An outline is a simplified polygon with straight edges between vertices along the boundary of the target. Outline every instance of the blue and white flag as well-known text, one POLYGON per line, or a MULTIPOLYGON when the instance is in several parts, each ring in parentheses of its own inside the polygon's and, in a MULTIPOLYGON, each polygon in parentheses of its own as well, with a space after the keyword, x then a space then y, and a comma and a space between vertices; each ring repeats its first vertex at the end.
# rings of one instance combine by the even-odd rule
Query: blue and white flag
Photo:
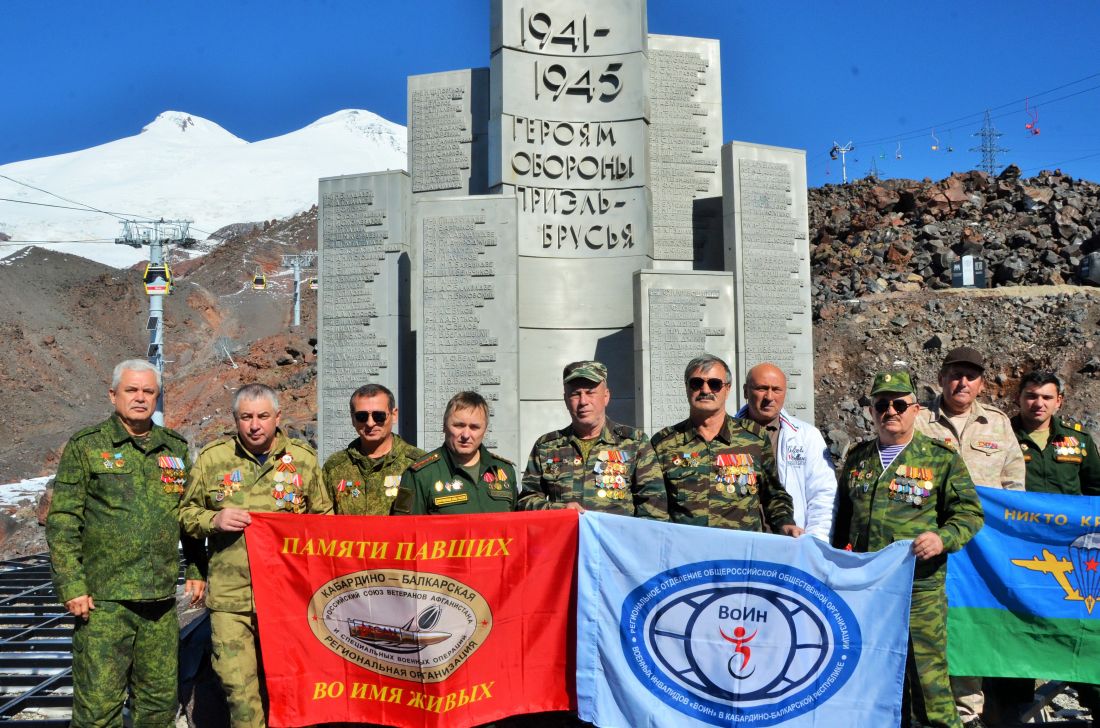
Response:
POLYGON ((797 538, 682 525, 588 512, 580 520, 577 646, 577 692, 580 717, 604 728, 637 728, 663 726, 886 726, 899 724, 914 560, 908 540, 870 555, 835 550, 812 536, 797 538))

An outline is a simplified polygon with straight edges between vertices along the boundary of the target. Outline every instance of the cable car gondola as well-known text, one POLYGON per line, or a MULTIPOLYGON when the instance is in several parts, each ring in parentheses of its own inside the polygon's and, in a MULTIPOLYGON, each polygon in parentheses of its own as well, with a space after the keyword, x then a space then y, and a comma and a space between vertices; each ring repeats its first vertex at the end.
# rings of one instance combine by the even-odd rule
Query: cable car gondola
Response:
POLYGON ((162 296, 167 295, 171 292, 172 286, 172 276, 170 268, 167 264, 161 263, 149 263, 146 266, 143 276, 143 283, 146 294, 151 296, 156 295, 162 296))
POLYGON ((310 290, 318 290, 319 286, 318 280, 315 276, 309 279, 308 285, 310 290))
POLYGON ((265 290, 267 287, 267 279, 265 274, 261 271, 257 271, 252 280, 252 290, 265 290))

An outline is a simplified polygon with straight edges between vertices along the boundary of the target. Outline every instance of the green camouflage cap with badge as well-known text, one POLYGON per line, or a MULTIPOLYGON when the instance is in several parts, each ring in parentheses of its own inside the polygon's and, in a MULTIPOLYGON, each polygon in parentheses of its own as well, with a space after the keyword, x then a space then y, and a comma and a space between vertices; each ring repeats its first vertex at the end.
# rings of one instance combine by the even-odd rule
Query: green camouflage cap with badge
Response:
POLYGON ((902 370, 890 370, 879 372, 875 377, 870 395, 875 396, 881 393, 893 393, 916 394, 909 372, 902 370))
POLYGON ((569 363, 565 366, 563 372, 563 383, 568 383, 573 381, 582 379, 596 383, 600 383, 606 381, 607 377, 607 367, 603 364, 596 361, 587 360, 569 363))

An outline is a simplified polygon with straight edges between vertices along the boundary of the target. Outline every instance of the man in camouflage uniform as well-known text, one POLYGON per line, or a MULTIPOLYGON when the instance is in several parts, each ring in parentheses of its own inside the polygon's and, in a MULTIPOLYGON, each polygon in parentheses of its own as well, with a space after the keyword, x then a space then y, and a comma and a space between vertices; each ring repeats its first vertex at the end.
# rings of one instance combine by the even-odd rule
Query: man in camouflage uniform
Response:
POLYGON ((963 460, 951 445, 922 435, 914 426, 919 410, 910 376, 905 371, 888 371, 876 375, 871 392, 877 437, 858 444, 849 454, 840 475, 838 512, 834 532, 834 545, 860 552, 876 551, 896 541, 910 539, 917 560, 911 602, 909 648, 903 695, 903 718, 908 713, 913 725, 957 728, 961 725, 947 673, 946 650, 946 626, 947 608, 945 586, 948 553, 960 550, 982 526, 983 518, 980 502, 963 460))
POLYGON ((425 452, 407 442, 392 432, 397 419, 398 411, 393 393, 383 385, 369 384, 357 389, 350 397, 351 423, 359 436, 344 449, 327 458, 323 470, 324 483, 338 515, 388 515, 398 491, 401 476, 407 467, 424 456, 425 452))
POLYGON ((728 365, 718 357, 704 354, 688 363, 684 377, 690 417, 679 423, 665 428, 654 436, 653 445, 661 465, 668 494, 670 519, 677 523, 762 532, 766 523, 774 532, 794 536, 805 532, 794 523, 792 498, 779 481, 771 443, 764 429, 750 420, 737 420, 727 413, 726 404, 732 379, 728 365))
MULTIPOLYGON (((1030 372, 1020 380, 1019 413, 1010 421, 1026 464, 1026 490, 1032 492, 1057 493, 1069 495, 1100 495, 1100 455, 1091 436, 1082 430, 1081 425, 1056 416, 1064 401, 1064 386, 1060 377, 1050 372, 1030 372)), ((1089 710, 1095 723, 1100 717, 1100 686, 1082 683, 1071 683, 1078 693, 1081 705, 1089 710)), ((1033 694, 1022 692, 1018 684, 1010 697, 1029 703, 1033 694)), ((1034 681, 1029 681, 1027 687, 1033 687, 1034 681)))
POLYGON ((548 433, 538 438, 533 446, 523 477, 523 491, 519 505, 520 510, 571 508, 582 512, 587 508, 604 512, 662 520, 668 520, 667 496, 655 454, 647 436, 642 430, 618 424, 607 418, 606 409, 610 399, 605 365, 595 361, 578 361, 566 365, 563 372, 564 399, 572 421, 566 428, 548 433))
MULTIPOLYGON (((975 485, 1015 490, 1024 490, 1025 463, 1016 444, 1008 416, 996 407, 977 401, 984 388, 984 360, 980 352, 970 347, 960 347, 950 351, 945 357, 938 376, 941 392, 928 407, 922 407, 917 416, 916 427, 922 434, 945 442, 957 448, 975 485)), ((983 678, 978 676, 951 676, 952 688, 963 725, 969 728, 982 728, 981 716, 986 703, 982 688, 983 678)), ((1007 684, 1001 681, 1001 694, 1007 684)))
POLYGON ((234 728, 263 727, 266 723, 266 696, 262 682, 259 641, 244 532, 251 521, 249 512, 332 513, 332 504, 324 488, 315 452, 307 443, 287 437, 279 427, 280 413, 277 394, 265 385, 251 384, 240 387, 232 403, 237 435, 216 440, 202 449, 193 465, 191 479, 180 508, 180 520, 187 534, 206 539, 210 558, 207 605, 210 610, 213 646, 213 666, 221 681, 229 703, 231 724, 234 728))
POLYGON ((439 514, 444 515, 508 512, 514 510, 517 496, 516 476, 512 462, 489 451, 482 445, 488 426, 488 402, 476 392, 459 392, 448 402, 444 415, 444 446, 433 451, 409 467, 402 476, 401 483, 393 508, 394 514, 407 515, 439 514))
MULTIPOLYGON (((144 728, 173 726, 177 707, 177 661, 179 630, 175 601, 180 531, 178 520, 180 497, 186 484, 189 456, 186 442, 178 433, 152 423, 161 384, 159 372, 145 360, 126 360, 114 369, 109 395, 116 412, 106 421, 75 433, 67 445, 59 463, 46 529, 55 593, 76 620, 72 641, 73 727, 120 726, 128 686, 133 691, 132 725, 144 728)), ((203 596, 205 562, 197 543, 185 537, 186 589, 196 606, 203 596)))

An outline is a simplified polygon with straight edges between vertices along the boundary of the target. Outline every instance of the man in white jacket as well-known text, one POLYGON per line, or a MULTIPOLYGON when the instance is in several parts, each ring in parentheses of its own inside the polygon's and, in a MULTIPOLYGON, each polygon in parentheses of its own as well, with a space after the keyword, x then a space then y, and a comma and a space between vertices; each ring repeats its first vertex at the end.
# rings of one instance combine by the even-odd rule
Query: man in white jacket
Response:
POLYGON ((786 392, 786 375, 772 363, 762 363, 749 370, 744 385, 745 406, 737 413, 738 417, 750 419, 765 428, 771 439, 781 482, 792 498, 795 523, 809 534, 829 542, 834 521, 837 485, 835 469, 823 437, 816 427, 792 416, 783 409, 786 392))

